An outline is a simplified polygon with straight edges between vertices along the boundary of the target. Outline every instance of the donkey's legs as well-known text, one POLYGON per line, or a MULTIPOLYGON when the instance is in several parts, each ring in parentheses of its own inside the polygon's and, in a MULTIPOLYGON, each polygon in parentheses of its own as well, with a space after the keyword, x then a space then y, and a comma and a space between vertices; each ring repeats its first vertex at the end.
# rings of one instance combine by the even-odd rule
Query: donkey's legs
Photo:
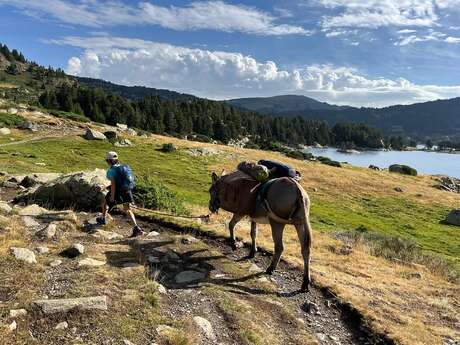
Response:
POLYGON ((311 238, 311 226, 307 216, 307 218, 304 224, 300 224, 295 226, 297 231, 298 236, 301 246, 301 253, 303 257, 304 263, 304 272, 303 281, 301 289, 303 291, 309 291, 309 285, 311 281, 310 270, 310 260, 311 238))
POLYGON ((237 248, 236 243, 236 239, 234 233, 234 229, 236 225, 244 216, 236 214, 233 214, 232 218, 229 223, 230 239, 230 243, 233 250, 236 250, 237 248))
POLYGON ((285 225, 285 224, 278 223, 273 221, 270 221, 270 223, 272 231, 272 236, 274 243, 274 253, 270 266, 267 268, 266 273, 271 274, 275 271, 280 259, 282 253, 284 249, 283 242, 283 233, 285 225))
POLYGON ((253 221, 251 221, 251 249, 249 254, 249 258, 254 258, 256 254, 257 250, 256 240, 257 234, 257 223, 253 221))

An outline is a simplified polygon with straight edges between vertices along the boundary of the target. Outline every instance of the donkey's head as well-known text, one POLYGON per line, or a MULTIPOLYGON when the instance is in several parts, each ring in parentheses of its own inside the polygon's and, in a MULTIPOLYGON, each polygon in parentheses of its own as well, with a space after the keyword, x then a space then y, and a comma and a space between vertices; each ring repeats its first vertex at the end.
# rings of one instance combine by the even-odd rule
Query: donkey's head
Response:
POLYGON ((209 190, 210 195, 209 208, 210 212, 213 213, 218 213, 218 211, 221 205, 220 202, 219 194, 220 190, 220 186, 219 182, 223 175, 224 175, 225 171, 222 171, 221 177, 217 177, 219 176, 214 172, 212 172, 211 176, 212 182, 211 186, 209 190))

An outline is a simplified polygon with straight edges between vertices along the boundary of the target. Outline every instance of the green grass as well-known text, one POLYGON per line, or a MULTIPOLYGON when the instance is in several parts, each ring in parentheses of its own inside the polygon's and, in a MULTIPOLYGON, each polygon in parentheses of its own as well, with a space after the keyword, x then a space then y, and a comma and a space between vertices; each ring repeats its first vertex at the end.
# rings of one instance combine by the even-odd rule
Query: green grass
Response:
MULTIPOLYGON (((413 240, 424 250, 439 254, 460 269, 460 240, 457 227, 440 224, 450 209, 440 204, 425 205, 414 200, 409 200, 403 196, 393 197, 374 196, 370 198, 363 198, 339 193, 335 195, 312 195, 312 208, 311 213, 314 230, 327 232, 353 230, 363 225, 372 232, 405 238, 413 240)), ((166 153, 160 152, 161 144, 137 144, 132 147, 116 148, 122 162, 127 163, 132 167, 136 177, 160 182, 175 193, 188 204, 206 206, 208 201, 209 175, 209 167, 220 157, 193 157, 182 150, 166 153)), ((115 149, 109 142, 87 141, 79 137, 61 139, 51 139, 39 142, 9 146, 0 148, 0 163, 2 169, 12 173, 37 172, 69 172, 86 169, 107 168, 104 158, 106 151, 115 149), (37 166, 36 162, 44 162, 47 166, 37 166), (15 152, 18 156, 11 156, 15 152)))

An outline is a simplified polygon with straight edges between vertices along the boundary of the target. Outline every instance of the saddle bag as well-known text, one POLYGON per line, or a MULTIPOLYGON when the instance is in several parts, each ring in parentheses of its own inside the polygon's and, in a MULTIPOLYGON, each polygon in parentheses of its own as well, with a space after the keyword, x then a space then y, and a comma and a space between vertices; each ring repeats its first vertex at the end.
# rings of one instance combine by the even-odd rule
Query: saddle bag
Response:
POLYGON ((249 215, 253 214, 256 207, 257 197, 261 183, 242 171, 238 170, 222 177, 220 181, 220 191, 219 193, 222 207, 226 210, 230 212, 242 215, 249 215))

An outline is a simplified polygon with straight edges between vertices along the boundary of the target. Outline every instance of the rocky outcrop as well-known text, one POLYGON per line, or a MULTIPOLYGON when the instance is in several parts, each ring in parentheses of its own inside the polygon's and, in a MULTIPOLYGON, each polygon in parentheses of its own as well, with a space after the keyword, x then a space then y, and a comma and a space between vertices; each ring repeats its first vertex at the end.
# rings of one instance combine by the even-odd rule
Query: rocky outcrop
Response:
POLYGON ((38 262, 36 260, 36 258, 34 252, 26 248, 11 247, 11 251, 12 255, 17 259, 21 261, 23 261, 30 264, 38 262))
POLYGON ((69 299, 52 299, 38 300, 33 303, 37 306, 46 314, 50 314, 67 312, 74 309, 87 310, 107 310, 107 300, 106 296, 98 296, 94 297, 90 297, 69 299))
POLYGON ((4 128, 0 128, 0 135, 9 135, 11 134, 11 130, 9 128, 3 127, 4 128))
POLYGON ((33 173, 35 174, 30 174, 25 176, 19 183, 22 186, 28 188, 41 184, 44 184, 58 178, 61 174, 55 173, 33 173))
POLYGON ((108 182, 105 171, 101 169, 94 169, 96 170, 66 174, 44 184, 23 193, 16 197, 15 202, 23 202, 27 204, 36 203, 40 205, 57 209, 64 209, 73 207, 78 210, 94 210, 98 208, 103 200, 108 182))
POLYGON ((448 176, 440 176, 438 180, 440 182, 439 183, 436 187, 442 190, 443 190, 451 192, 460 193, 460 180, 458 179, 452 178, 448 176))
POLYGON ((88 140, 104 140, 108 138, 102 133, 98 131, 88 128, 85 133, 84 138, 88 140))

